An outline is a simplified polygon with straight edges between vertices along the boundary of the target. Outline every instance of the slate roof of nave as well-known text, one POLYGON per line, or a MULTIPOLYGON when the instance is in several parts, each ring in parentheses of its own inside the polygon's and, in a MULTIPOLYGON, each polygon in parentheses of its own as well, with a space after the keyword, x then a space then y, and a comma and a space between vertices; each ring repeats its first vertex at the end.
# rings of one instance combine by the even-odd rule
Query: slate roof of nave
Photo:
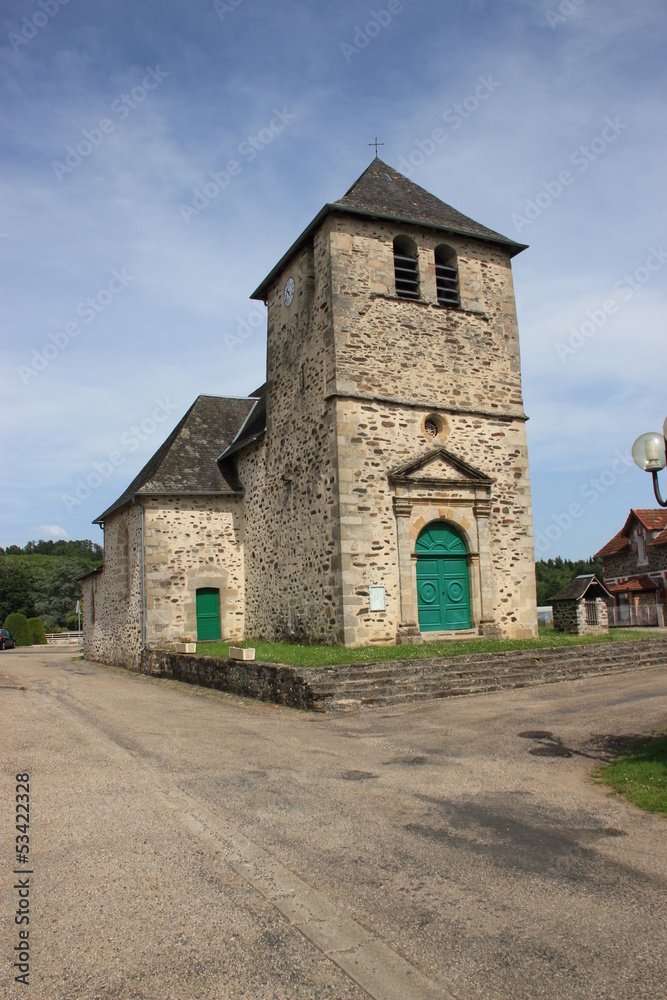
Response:
POLYGON ((223 450, 218 459, 223 470, 227 469, 224 461, 247 445, 252 443, 262 436, 266 430, 266 382, 251 394, 255 401, 252 409, 236 436, 227 447, 223 450))
POLYGON ((486 227, 458 211, 418 185, 376 157, 340 200, 325 205, 254 292, 250 298, 264 300, 269 286, 298 250, 308 241, 327 215, 333 212, 343 212, 371 218, 384 219, 426 226, 455 234, 481 239, 505 246, 513 257, 527 247, 486 227))
POLYGON ((110 514, 138 496, 163 495, 203 495, 240 492, 241 488, 234 476, 232 468, 218 465, 217 458, 236 437, 256 405, 258 399, 200 395, 176 426, 168 437, 118 499, 93 522, 102 523, 110 514))

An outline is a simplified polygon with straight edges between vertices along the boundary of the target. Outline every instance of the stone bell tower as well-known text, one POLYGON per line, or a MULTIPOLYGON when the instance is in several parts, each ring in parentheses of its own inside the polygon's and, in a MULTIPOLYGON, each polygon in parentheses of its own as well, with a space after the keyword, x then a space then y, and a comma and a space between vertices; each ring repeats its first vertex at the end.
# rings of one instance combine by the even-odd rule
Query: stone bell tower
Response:
POLYGON ((537 632, 531 503, 511 258, 525 248, 462 215, 376 158, 341 200, 325 206, 253 295, 269 304, 265 452, 261 482, 248 458, 239 460, 239 476, 246 486, 245 547, 248 632, 278 635, 285 628, 310 639, 361 645, 471 634, 528 638, 537 632))

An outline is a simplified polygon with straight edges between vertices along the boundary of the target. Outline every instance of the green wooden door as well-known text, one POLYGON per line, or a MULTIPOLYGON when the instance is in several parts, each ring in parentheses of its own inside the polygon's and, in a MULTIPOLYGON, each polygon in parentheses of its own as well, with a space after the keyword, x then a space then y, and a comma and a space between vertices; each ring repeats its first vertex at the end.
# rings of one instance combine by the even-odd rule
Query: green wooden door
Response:
POLYGON ((423 530, 416 543, 417 564, 418 617, 420 631, 434 631, 471 628, 468 564, 465 543, 456 531, 441 522, 434 522, 423 530))
POLYGON ((218 589, 210 588, 204 588, 196 590, 197 641, 216 640, 221 639, 220 622, 220 597, 218 589))

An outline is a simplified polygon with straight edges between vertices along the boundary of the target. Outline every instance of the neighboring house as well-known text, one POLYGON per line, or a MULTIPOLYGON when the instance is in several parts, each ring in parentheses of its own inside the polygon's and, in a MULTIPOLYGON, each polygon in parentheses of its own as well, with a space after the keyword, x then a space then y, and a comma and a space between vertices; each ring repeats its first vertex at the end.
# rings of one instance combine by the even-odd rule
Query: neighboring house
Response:
POLYGON ((266 384, 246 400, 201 396, 124 494, 98 519, 105 531, 105 568, 83 580, 86 656, 106 661, 136 663, 143 646, 156 647, 186 634, 196 638, 292 638, 357 646, 463 635, 530 637, 537 633, 532 521, 518 335, 510 260, 525 247, 467 218, 376 158, 341 200, 325 206, 252 295, 268 305, 266 384))
POLYGON ((667 588, 667 510, 655 509, 632 509, 623 527, 594 557, 603 560, 604 580, 614 599, 610 612, 610 625, 664 625, 667 588))
POLYGON ((581 635, 595 635, 608 632, 608 604, 613 601, 612 596, 608 590, 593 573, 578 576, 550 600, 553 607, 553 624, 555 631, 564 632, 581 635))

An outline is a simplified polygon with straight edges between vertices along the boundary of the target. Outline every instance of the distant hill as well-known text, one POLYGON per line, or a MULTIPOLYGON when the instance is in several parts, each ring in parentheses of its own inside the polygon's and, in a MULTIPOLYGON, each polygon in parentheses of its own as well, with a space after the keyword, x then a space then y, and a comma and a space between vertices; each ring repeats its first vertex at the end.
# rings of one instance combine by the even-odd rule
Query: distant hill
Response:
POLYGON ((103 547, 89 540, 62 541, 41 540, 28 542, 26 546, 11 545, 0 551, 0 625, 9 613, 19 612, 29 617, 40 616, 48 630, 50 625, 64 627, 71 623, 81 591, 79 576, 103 563, 103 547))

